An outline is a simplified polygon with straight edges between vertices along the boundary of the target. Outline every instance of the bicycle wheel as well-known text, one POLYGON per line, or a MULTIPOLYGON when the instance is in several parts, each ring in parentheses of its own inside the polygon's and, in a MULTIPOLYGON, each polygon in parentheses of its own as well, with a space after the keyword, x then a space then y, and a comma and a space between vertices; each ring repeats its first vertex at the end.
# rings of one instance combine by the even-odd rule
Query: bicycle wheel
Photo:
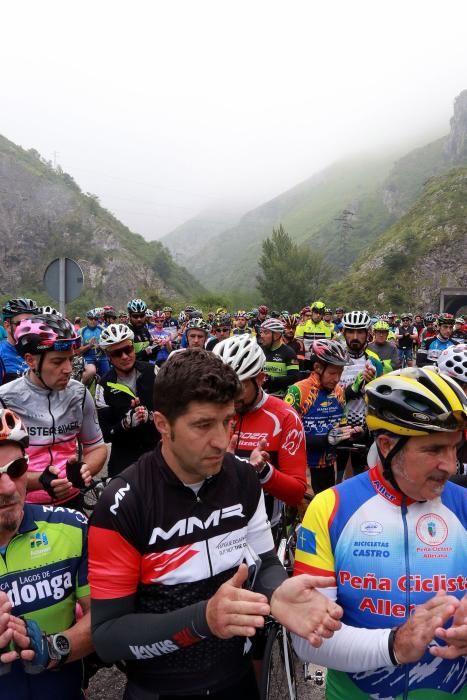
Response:
POLYGON ((289 635, 283 626, 273 623, 270 627, 267 638, 263 661, 260 692, 261 700, 276 700, 281 699, 298 700, 297 686, 295 674, 295 657, 289 635))

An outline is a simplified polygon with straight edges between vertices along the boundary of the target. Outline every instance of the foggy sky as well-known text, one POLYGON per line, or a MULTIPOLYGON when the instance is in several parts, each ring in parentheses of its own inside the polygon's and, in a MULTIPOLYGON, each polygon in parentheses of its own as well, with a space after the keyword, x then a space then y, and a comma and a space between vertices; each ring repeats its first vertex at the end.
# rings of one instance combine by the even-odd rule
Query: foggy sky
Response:
POLYGON ((448 131, 454 96, 467 87, 466 4, 460 0, 442 3, 437 0, 345 1, 205 0, 90 1, 20 1, 1 6, 0 133, 25 148, 34 148, 72 175, 84 191, 92 192, 129 227, 149 238, 159 237, 198 212, 220 202, 252 206, 267 200, 343 156, 405 140, 419 145, 448 131))

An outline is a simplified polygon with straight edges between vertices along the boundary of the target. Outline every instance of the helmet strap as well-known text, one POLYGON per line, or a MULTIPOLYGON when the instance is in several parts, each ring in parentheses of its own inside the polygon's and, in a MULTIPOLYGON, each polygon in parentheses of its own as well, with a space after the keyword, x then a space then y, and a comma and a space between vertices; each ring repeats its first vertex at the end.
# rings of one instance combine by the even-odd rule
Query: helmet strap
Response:
POLYGON ((377 439, 376 444, 378 453, 383 469, 383 476, 397 491, 402 492, 397 483, 392 470, 392 460, 397 453, 404 447, 409 438, 408 436, 401 436, 394 446, 393 446, 385 457, 381 452, 377 439))
POLYGON ((45 354, 46 353, 41 353, 39 357, 39 360, 37 369, 34 369, 33 372, 38 379, 39 379, 42 384, 47 390, 52 391, 51 387, 48 386, 44 381, 42 375, 42 368, 44 360, 45 354))

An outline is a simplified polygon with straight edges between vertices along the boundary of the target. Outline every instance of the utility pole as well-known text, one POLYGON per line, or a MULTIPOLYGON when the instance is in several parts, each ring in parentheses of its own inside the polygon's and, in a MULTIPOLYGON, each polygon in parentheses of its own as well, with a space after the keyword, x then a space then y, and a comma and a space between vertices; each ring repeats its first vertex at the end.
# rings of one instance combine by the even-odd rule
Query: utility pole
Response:
POLYGON ((348 260, 348 232, 354 229, 351 222, 353 217, 356 213, 348 209, 344 209, 341 214, 342 215, 334 220, 341 222, 340 231, 340 242, 341 264, 341 270, 346 268, 348 260))

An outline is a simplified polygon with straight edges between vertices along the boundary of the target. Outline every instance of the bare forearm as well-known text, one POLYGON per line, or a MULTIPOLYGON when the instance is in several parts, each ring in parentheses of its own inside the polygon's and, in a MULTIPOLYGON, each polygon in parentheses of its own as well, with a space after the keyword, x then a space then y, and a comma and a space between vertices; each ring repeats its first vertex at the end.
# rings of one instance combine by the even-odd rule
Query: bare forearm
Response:
POLYGON ((84 461, 88 467, 89 471, 93 476, 97 474, 102 468, 105 462, 107 455, 107 449, 105 445, 102 445, 90 451, 84 450, 84 461))
POLYGON ((94 649, 91 633, 91 622, 90 611, 88 611, 76 624, 63 633, 69 640, 71 648, 71 653, 67 660, 67 663, 78 660, 91 653, 94 649))

